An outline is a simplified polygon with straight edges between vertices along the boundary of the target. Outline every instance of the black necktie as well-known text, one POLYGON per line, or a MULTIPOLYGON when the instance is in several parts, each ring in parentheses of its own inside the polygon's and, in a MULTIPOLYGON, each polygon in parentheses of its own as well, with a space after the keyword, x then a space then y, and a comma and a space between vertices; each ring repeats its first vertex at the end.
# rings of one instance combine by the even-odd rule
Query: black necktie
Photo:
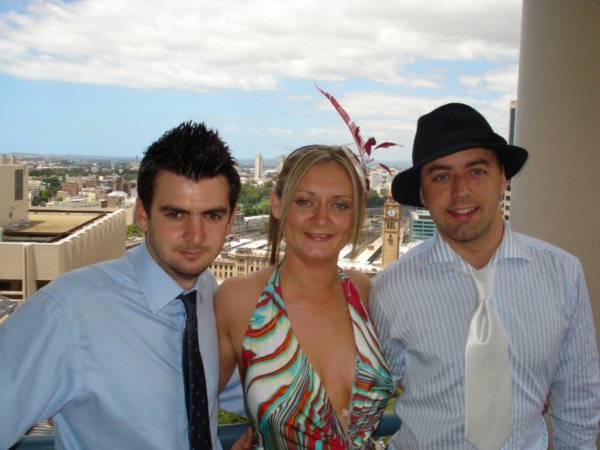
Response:
POLYGON ((190 450, 203 450, 212 448, 208 407, 208 401, 205 375, 198 342, 198 328, 196 312, 196 290, 178 296, 183 301, 186 311, 186 325, 183 337, 182 350, 182 360, 187 414, 188 420, 188 430, 190 450))

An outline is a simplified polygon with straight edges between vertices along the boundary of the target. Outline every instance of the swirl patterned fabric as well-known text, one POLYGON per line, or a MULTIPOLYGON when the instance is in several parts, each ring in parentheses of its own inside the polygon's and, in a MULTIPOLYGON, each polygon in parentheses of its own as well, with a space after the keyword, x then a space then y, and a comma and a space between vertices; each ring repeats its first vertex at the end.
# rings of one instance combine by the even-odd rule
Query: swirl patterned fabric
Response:
POLYGON ((354 377, 349 408, 348 426, 345 430, 341 424, 318 376, 300 347, 293 333, 281 294, 279 266, 273 273, 259 300, 251 318, 243 343, 242 366, 241 370, 247 411, 254 431, 254 449, 370 449, 374 447, 370 438, 377 426, 393 390, 391 376, 382 354, 375 330, 355 288, 345 273, 339 271, 352 322, 357 353, 354 377))

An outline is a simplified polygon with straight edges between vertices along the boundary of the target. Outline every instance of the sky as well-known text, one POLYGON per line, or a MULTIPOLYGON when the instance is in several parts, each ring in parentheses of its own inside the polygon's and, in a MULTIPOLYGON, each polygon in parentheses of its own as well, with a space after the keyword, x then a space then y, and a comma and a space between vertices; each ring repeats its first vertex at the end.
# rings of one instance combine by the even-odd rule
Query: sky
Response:
POLYGON ((510 100, 516 100, 518 71, 521 10, 521 0, 213 0, 0 0, 0 154, 31 153, 141 158, 145 149, 166 131, 187 120, 201 121, 218 131, 238 159, 253 158, 258 153, 271 159, 307 144, 347 145, 355 149, 350 133, 327 99, 315 87, 315 83, 335 97, 361 129, 362 138, 375 137, 378 142, 389 141, 402 145, 375 151, 376 161, 410 161, 417 118, 448 102, 466 102, 484 114, 498 134, 507 137, 510 100))

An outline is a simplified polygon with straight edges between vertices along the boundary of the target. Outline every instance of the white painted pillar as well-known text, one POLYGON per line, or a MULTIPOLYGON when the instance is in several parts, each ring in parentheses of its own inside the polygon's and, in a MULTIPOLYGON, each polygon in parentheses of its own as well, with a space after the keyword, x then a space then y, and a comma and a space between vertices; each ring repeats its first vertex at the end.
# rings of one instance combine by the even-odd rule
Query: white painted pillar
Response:
POLYGON ((515 143, 529 149, 530 158, 523 171, 514 179, 512 187, 511 226, 516 230, 539 238, 561 247, 578 257, 583 263, 594 312, 598 340, 600 328, 600 0, 524 0, 523 5, 517 112, 515 143))

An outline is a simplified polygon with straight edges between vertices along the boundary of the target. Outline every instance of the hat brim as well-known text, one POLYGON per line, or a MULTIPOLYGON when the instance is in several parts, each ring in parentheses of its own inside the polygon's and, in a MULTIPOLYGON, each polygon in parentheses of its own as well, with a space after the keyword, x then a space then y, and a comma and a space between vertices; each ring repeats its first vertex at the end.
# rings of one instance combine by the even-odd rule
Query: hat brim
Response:
POLYGON ((505 171, 506 178, 510 179, 519 172, 527 160, 528 156, 528 152, 524 148, 507 144, 493 144, 477 142, 462 142, 462 143, 445 147, 434 153, 431 157, 396 175, 393 180, 392 185, 392 196, 400 204, 422 207, 424 207, 420 199, 420 173, 422 166, 441 157, 467 149, 481 147, 494 151, 502 163, 505 171))

